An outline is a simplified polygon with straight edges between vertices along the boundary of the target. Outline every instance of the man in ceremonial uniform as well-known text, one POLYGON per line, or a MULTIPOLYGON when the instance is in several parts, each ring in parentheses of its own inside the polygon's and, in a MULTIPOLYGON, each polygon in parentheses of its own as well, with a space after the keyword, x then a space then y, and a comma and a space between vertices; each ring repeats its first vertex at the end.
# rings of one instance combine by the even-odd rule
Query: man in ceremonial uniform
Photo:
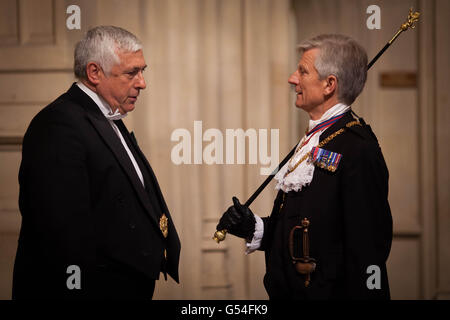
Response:
POLYGON ((133 133, 129 133, 121 119, 134 109, 139 92, 147 87, 142 73, 146 66, 140 41, 131 33, 118 27, 100 26, 90 30, 75 48, 74 74, 79 79, 70 89, 41 111, 32 121, 24 137, 22 159, 19 175, 20 191, 19 206, 23 217, 13 275, 13 299, 82 299, 101 298, 152 299, 155 283, 161 272, 167 280, 167 273, 178 283, 178 266, 180 251, 180 243, 175 227, 152 169, 138 145, 133 133))
POLYGON ((367 71, 367 56, 363 48, 352 39, 341 35, 321 35, 305 41, 299 45, 300 59, 297 70, 290 76, 289 83, 296 88, 296 106, 307 112, 310 118, 308 129, 290 160, 276 175, 278 193, 271 215, 264 218, 255 215, 237 199, 233 197, 234 204, 223 215, 217 228, 246 239, 248 252, 264 249, 266 264, 265 287, 271 299, 390 299, 386 265, 392 241, 392 220, 388 199, 388 171, 376 137, 368 125, 354 114, 350 107, 364 87, 367 71))

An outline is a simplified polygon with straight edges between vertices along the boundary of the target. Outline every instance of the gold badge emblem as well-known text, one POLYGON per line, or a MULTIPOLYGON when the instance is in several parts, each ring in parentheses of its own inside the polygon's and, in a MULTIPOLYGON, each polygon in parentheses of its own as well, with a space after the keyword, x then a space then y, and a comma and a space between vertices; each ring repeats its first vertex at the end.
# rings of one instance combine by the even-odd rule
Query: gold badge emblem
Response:
POLYGON ((163 214, 160 219, 159 224, 160 229, 163 234, 163 235, 166 239, 168 235, 168 219, 164 213, 163 214))

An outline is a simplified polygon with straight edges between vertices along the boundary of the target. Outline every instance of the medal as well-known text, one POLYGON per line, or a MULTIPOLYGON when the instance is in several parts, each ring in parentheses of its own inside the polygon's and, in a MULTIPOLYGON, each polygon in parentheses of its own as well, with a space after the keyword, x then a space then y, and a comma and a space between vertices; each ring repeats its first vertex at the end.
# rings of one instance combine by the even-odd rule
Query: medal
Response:
POLYGON ((325 169, 331 172, 335 172, 338 167, 339 163, 342 158, 341 154, 316 147, 312 147, 308 161, 321 168, 325 169))

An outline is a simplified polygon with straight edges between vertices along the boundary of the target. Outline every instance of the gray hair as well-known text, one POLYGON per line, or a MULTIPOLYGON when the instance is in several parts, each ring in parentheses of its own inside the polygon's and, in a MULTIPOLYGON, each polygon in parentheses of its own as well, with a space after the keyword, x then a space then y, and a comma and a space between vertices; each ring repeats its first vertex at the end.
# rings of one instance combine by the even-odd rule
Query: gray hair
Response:
POLYGON ((352 104, 363 89, 367 78, 367 55, 363 47, 359 45, 356 41, 349 37, 337 34, 323 34, 307 40, 298 45, 299 54, 303 54, 306 51, 317 47, 320 51, 317 56, 315 62, 315 67, 318 72, 320 80, 330 75, 334 75, 338 80, 338 100, 348 105, 352 104))
POLYGON ((88 30, 85 36, 76 45, 74 53, 74 74, 79 79, 87 79, 86 67, 89 62, 97 62, 107 75, 110 73, 112 66, 121 62, 117 54, 118 51, 127 52, 135 52, 142 49, 142 44, 136 36, 126 30, 119 27, 111 26, 99 26, 88 30))

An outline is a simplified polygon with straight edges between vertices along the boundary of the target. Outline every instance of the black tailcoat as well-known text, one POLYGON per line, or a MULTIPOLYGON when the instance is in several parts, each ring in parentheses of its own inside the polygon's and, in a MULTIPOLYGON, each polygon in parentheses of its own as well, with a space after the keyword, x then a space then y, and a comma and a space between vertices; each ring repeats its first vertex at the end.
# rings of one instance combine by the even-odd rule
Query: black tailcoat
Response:
POLYGON ((76 85, 74 83, 70 89, 36 115, 24 136, 22 158, 19 175, 20 191, 19 202, 22 222, 13 276, 13 298, 152 298, 154 282, 161 272, 168 274, 178 283, 178 267, 180 251, 180 243, 175 227, 152 169, 138 146, 133 134, 128 132, 121 120, 116 121, 143 174, 146 188, 142 184, 126 151, 112 127, 93 100, 76 85), (81 273, 81 289, 68 289, 66 281, 73 273, 67 273, 67 268, 72 265, 79 266, 81 273), (163 213, 168 217, 168 237, 164 238, 158 224, 163 213))
MULTIPOLYGON (((388 171, 382 153, 375 136, 368 125, 350 127, 322 148, 343 155, 338 168, 334 173, 316 166, 311 184, 298 192, 278 192, 270 218, 263 218, 265 230, 261 250, 265 250, 266 264, 265 287, 271 299, 384 299, 390 298, 386 266, 386 261, 390 252, 392 237, 392 219, 388 199, 388 171), (310 256, 317 260, 316 270, 311 274, 311 284, 305 288, 305 276, 297 274, 291 260, 288 248, 289 231, 296 225, 301 225, 301 220, 306 217, 310 221, 309 234, 310 256), (375 282, 374 278, 369 278, 375 273, 368 267, 373 265, 378 266, 380 288, 369 289, 375 282)), ((355 119, 349 111, 337 122, 321 134, 320 141, 355 119)))

